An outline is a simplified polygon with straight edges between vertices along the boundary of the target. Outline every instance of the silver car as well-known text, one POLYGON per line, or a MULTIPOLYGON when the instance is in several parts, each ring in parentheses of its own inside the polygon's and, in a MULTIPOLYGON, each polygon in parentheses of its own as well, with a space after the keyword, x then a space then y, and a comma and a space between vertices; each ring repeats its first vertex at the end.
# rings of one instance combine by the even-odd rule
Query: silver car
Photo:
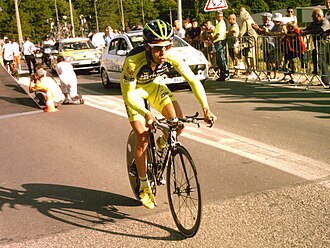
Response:
MULTIPOLYGON (((116 84, 119 84, 124 62, 127 54, 135 47, 143 45, 143 38, 142 31, 132 31, 125 34, 122 34, 112 39, 104 51, 101 58, 101 64, 100 66, 102 83, 105 88, 110 88, 116 84)), ((205 81, 208 77, 208 62, 204 55, 201 51, 197 50, 191 46, 185 41, 178 36, 174 36, 173 47, 181 58, 185 61, 187 61, 190 67, 201 82, 205 81)), ((167 85, 184 83, 185 79, 177 72, 172 68, 164 77, 167 85)))

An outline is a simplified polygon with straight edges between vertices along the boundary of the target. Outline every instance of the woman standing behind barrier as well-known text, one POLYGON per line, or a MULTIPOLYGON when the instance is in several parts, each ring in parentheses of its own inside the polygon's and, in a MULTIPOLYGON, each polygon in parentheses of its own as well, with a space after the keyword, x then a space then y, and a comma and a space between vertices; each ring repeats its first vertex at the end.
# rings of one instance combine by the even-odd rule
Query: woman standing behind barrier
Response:
POLYGON ((248 74, 248 79, 255 79, 259 76, 254 72, 256 69, 256 46, 258 34, 256 32, 252 27, 255 23, 248 11, 244 8, 242 7, 240 11, 240 16, 242 21, 242 25, 240 29, 239 37, 242 38, 242 44, 240 45, 247 44, 247 45, 243 50, 243 55, 245 59, 247 65, 249 76, 248 74))

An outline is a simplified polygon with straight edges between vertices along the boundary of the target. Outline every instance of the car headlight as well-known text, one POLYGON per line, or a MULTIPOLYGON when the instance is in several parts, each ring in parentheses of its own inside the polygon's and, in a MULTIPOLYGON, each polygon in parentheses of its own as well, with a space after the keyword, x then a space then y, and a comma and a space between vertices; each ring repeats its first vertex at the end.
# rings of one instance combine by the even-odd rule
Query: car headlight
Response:
POLYGON ((66 62, 72 62, 76 60, 74 58, 70 56, 66 56, 65 59, 66 62))

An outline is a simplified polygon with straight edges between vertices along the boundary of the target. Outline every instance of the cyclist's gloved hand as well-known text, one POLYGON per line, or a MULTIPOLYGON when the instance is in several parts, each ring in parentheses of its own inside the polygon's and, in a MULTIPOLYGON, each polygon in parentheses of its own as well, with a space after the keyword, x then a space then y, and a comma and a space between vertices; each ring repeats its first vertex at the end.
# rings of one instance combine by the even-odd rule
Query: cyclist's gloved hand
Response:
POLYGON ((205 107, 207 108, 203 108, 204 117, 204 121, 209 124, 213 125, 213 124, 217 119, 217 117, 211 112, 209 108, 205 107))
POLYGON ((153 116, 151 112, 147 112, 145 115, 146 123, 146 127, 151 128, 149 129, 153 129, 153 123, 156 122, 156 118, 153 116))

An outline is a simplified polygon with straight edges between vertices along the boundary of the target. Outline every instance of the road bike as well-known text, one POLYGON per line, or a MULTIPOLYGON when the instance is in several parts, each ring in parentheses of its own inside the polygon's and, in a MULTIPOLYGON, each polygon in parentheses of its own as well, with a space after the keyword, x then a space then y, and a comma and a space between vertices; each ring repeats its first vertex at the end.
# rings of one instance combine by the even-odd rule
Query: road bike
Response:
MULTIPOLYGON (((167 194, 171 213, 175 223, 181 234, 185 237, 193 237, 197 232, 200 226, 202 211, 202 205, 200 184, 198 180, 196 167, 193 160, 188 151, 177 139, 177 131, 183 127, 184 123, 190 123, 195 124, 199 127, 198 121, 205 119, 197 117, 198 113, 193 116, 187 116, 182 119, 177 118, 170 120, 162 119, 158 119, 154 126, 153 130, 149 130, 149 144, 147 150, 147 173, 150 183, 152 191, 156 196, 156 187, 164 184, 163 175, 166 169, 166 179, 165 183, 167 188, 167 194), (157 131, 166 137, 166 145, 161 151, 156 145, 156 139, 157 131)), ((139 179, 134 158, 135 142, 135 132, 132 130, 129 135, 127 143, 126 153, 127 157, 127 168, 130 184, 136 199, 140 201, 139 194, 139 179)))

